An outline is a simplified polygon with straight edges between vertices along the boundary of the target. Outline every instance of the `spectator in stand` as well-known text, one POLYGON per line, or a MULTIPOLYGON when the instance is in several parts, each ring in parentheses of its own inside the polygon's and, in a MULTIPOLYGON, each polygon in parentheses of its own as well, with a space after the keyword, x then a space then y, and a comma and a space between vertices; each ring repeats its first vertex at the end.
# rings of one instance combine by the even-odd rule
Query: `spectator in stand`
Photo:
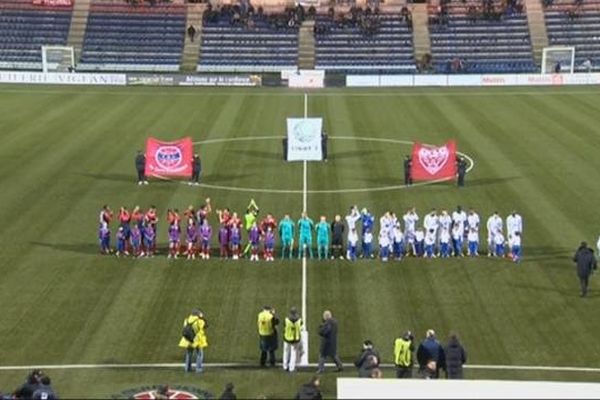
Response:
POLYGON ((318 375, 316 375, 307 383, 301 386, 294 398, 298 400, 321 400, 322 396, 320 390, 320 379, 318 375))
POLYGON ((371 373, 372 369, 377 368, 380 362, 379 353, 374 348, 373 344, 371 340, 364 340, 362 347, 361 352, 356 360, 353 364, 359 369, 359 377, 369 377, 371 373))
POLYGON ((447 345, 444 349, 446 377, 448 379, 463 379, 463 366, 467 360, 467 354, 464 348, 461 344, 456 334, 451 334, 447 345))
POLYGON ((40 384, 37 389, 33 392, 32 399, 35 400, 54 400, 58 398, 56 394, 51 386, 51 381, 49 377, 45 375, 43 375, 40 380, 40 384))
POLYGON ((420 372, 425 379, 437 379, 439 376, 439 370, 445 368, 444 360, 444 349, 436 338, 434 330, 430 329, 426 333, 426 337, 419 346, 417 352, 417 357, 420 372))
POLYGON ((24 399, 28 399, 32 398, 33 394, 40 386, 40 381, 43 375, 42 370, 35 369, 31 373, 27 375, 25 383, 15 390, 13 394, 14 398, 24 399))
POLYGON ((187 30, 187 32, 191 42, 195 42, 194 41, 196 34, 196 30, 193 25, 190 24, 187 30))
POLYGON ((237 398, 236 394, 234 392, 234 384, 232 383, 227 383, 223 392, 219 398, 221 400, 236 400, 237 398))

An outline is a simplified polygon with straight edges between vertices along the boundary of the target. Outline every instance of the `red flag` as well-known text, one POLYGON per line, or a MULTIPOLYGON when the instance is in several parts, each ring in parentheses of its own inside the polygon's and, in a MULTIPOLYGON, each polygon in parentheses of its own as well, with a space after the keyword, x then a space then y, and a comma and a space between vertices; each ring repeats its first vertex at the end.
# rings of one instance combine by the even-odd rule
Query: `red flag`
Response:
POLYGON ((152 176, 191 176, 192 172, 193 145, 191 137, 187 137, 177 141, 169 142, 160 141, 151 137, 147 139, 146 148, 146 174, 152 176))
POLYGON ((449 179, 454 178, 456 174, 456 144, 454 140, 450 140, 444 145, 439 147, 427 146, 417 142, 413 145, 412 156, 411 176, 413 180, 418 181, 449 179))

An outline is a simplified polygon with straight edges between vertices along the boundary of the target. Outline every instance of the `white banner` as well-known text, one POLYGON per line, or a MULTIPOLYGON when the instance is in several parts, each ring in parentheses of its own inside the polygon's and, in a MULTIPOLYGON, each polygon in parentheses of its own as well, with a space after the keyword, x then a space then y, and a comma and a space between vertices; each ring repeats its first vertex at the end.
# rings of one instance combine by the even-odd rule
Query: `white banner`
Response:
POLYGON ((288 157, 288 161, 318 161, 322 160, 322 118, 287 118, 288 157))
POLYGON ((478 74, 432 75, 346 75, 346 87, 362 87, 439 86, 451 87, 458 86, 548 86, 585 85, 600 85, 600 73, 577 73, 573 74, 488 74, 484 75, 478 74))
POLYGON ((600 391, 600 384, 593 383, 531 381, 473 380, 436 380, 414 379, 383 379, 337 378, 337 399, 396 399, 400 398, 415 399, 586 399, 597 398, 600 391))
POLYGON ((292 73, 288 75, 288 87, 293 88, 323 88, 324 86, 325 70, 300 70, 296 73, 292 73))
POLYGON ((0 83, 42 84, 84 85, 126 85, 126 74, 104 74, 82 73, 52 73, 32 72, 10 71, 0 71, 0 83))

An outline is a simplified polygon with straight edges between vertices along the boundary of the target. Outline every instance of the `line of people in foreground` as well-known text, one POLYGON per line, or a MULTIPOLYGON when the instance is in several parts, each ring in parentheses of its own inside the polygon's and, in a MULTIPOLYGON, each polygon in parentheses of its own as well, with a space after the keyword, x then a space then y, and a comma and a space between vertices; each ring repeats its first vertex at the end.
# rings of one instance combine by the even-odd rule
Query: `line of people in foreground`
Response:
MULTIPOLYGON (((415 208, 410 208, 400 219, 393 211, 386 211, 379 219, 378 234, 375 225, 375 216, 366 208, 359 209, 356 205, 352 206, 346 216, 336 215, 332 222, 322 215, 316 224, 304 211, 296 222, 287 214, 279 221, 270 213, 259 221, 259 207, 252 198, 242 219, 227 208, 216 210, 218 228, 215 232, 209 220, 212 209, 209 197, 197 211, 190 205, 182 214, 176 209, 167 209, 168 258, 179 257, 209 259, 212 253, 211 246, 216 232, 220 257, 236 260, 246 256, 252 261, 259 261, 261 255, 265 261, 274 261, 275 247, 278 238, 281 258, 306 257, 313 258, 313 239, 316 235, 317 259, 346 259, 353 261, 359 258, 379 258, 383 263, 391 259, 400 260, 407 256, 431 258, 480 256, 480 215, 473 208, 466 212, 459 206, 450 214, 445 208, 439 212, 434 208, 423 217, 422 224, 415 208)), ((156 206, 151 206, 145 213, 137 206, 130 212, 125 206, 119 209, 115 256, 153 257, 156 251, 158 217, 156 206)), ((515 262, 520 262, 521 258, 523 224, 522 217, 514 210, 506 219, 506 236, 502 217, 495 211, 486 221, 488 256, 509 257, 515 262)), ((112 254, 110 224, 114 215, 106 204, 100 212, 98 235, 101 253, 112 254)))
MULTIPOLYGON (((440 371, 444 370, 447 379, 463 379, 463 366, 467 360, 467 354, 456 334, 451 334, 445 347, 438 341, 434 330, 428 329, 424 338, 415 351, 414 337, 410 329, 393 341, 394 364, 397 378, 412 378, 414 361, 418 363, 419 376, 426 379, 435 379, 440 377, 440 371)), ((192 364, 195 359, 195 373, 203 373, 204 351, 209 346, 206 333, 207 323, 204 314, 196 308, 184 321, 179 346, 185 349, 185 372, 194 371, 192 364)), ((296 308, 292 307, 287 316, 283 319, 282 336, 283 347, 282 366, 284 371, 293 373, 305 353, 303 338, 304 322, 296 308)), ((257 315, 257 327, 259 339, 260 359, 258 364, 262 367, 275 367, 277 359, 276 351, 279 347, 278 328, 281 321, 274 307, 265 305, 257 315)), ((337 351, 338 339, 338 322, 327 309, 323 314, 322 322, 317 330, 320 340, 317 374, 325 373, 325 361, 330 358, 335 363, 337 372, 343 371, 343 365, 337 351)), ((358 370, 358 377, 381 377, 379 368, 381 359, 372 341, 366 339, 354 364, 358 370)))

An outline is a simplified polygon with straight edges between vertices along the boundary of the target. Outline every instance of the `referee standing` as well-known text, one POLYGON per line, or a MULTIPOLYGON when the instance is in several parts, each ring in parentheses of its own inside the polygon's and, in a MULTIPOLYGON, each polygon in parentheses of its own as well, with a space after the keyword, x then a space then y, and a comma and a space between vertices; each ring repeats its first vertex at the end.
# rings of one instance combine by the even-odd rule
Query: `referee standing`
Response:
POLYGON ((148 182, 145 173, 146 158, 144 154, 139 150, 138 149, 135 159, 135 164, 137 172, 138 180, 138 185, 146 184, 147 186, 148 182))

